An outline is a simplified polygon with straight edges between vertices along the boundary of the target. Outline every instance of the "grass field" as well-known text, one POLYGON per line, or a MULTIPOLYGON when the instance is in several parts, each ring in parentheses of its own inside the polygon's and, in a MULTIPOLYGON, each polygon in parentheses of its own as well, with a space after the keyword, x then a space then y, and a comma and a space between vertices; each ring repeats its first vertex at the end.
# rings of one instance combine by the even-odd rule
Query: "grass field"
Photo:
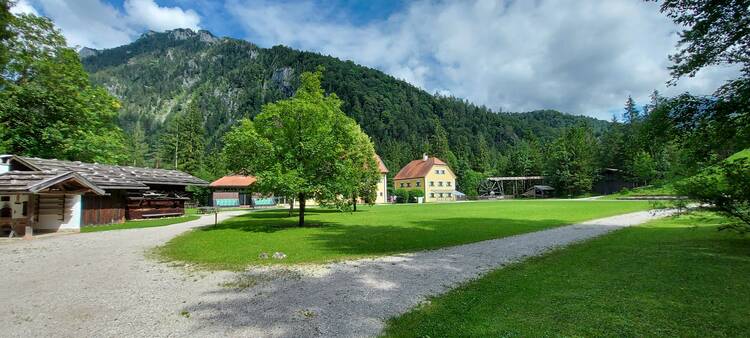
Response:
POLYGON ((676 191, 671 183, 664 184, 660 184, 652 185, 630 189, 625 189, 619 192, 609 195, 605 196, 605 199, 616 199, 624 197, 649 196, 672 196, 676 195, 676 191))
POLYGON ((645 202, 600 201, 496 201, 441 204, 422 204, 363 207, 357 213, 345 213, 323 209, 311 210, 306 216, 309 227, 298 228, 296 217, 287 217, 286 210, 273 210, 251 213, 228 220, 216 226, 195 230, 174 239, 156 251, 169 259, 190 262, 214 269, 241 269, 250 264, 299 263, 312 263, 438 248, 519 234, 586 220, 647 209, 650 204, 645 202), (278 251, 285 253, 288 257, 282 261, 258 259, 259 253, 266 252, 270 254, 278 251))
POLYGON ((135 220, 129 221, 119 224, 113 224, 97 226, 87 226, 81 228, 80 232, 84 233, 126 229, 143 228, 164 226, 196 220, 200 218, 200 216, 191 214, 179 217, 173 217, 143 220, 135 220))
POLYGON ((750 327, 750 239, 730 232, 717 232, 717 225, 725 220, 711 214, 700 213, 656 221, 643 226, 625 229, 603 237, 501 269, 437 298, 432 299, 430 303, 389 321, 385 336, 400 337, 539 337, 543 336, 596 337, 604 336, 631 337, 747 337, 750 327))

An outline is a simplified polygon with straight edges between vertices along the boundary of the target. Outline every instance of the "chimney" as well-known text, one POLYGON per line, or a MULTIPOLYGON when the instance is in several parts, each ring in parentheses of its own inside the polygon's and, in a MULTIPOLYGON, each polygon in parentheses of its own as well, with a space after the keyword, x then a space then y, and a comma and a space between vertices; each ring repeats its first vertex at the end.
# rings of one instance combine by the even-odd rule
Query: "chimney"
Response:
POLYGON ((7 173, 10 169, 10 160, 12 157, 12 155, 0 155, 0 174, 7 173))
POLYGON ((425 153, 423 153, 423 161, 427 161, 429 158, 427 154, 425 153))

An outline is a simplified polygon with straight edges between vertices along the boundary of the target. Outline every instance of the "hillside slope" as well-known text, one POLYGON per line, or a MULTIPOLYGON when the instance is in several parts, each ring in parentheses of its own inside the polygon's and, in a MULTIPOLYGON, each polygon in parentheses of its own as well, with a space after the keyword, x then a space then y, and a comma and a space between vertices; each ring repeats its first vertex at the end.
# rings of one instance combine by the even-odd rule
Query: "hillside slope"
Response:
POLYGON ((220 147, 222 135, 241 117, 252 117, 259 113, 263 104, 290 96, 298 85, 298 75, 322 65, 325 69, 323 85, 326 91, 336 93, 344 102, 343 110, 358 122, 373 140, 377 149, 392 171, 426 151, 444 157, 460 170, 471 168, 491 170, 502 151, 519 139, 535 139, 543 142, 557 136, 561 129, 582 122, 588 123, 597 133, 608 127, 608 122, 547 110, 520 114, 495 112, 458 99, 433 95, 382 72, 328 56, 295 50, 281 46, 265 49, 243 40, 216 37, 206 31, 194 32, 185 28, 162 33, 148 32, 131 44, 105 50, 86 49, 81 60, 95 83, 103 86, 123 101, 120 122, 127 132, 139 123, 145 131, 152 149, 156 149, 165 123, 180 114, 193 99, 203 114, 209 153, 220 147))

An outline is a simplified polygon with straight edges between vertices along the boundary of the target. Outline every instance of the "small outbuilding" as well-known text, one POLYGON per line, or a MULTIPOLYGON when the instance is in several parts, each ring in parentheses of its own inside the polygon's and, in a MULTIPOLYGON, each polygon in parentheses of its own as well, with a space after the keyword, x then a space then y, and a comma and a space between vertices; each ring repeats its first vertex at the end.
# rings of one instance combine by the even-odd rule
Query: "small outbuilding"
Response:
POLYGON ((209 187, 212 191, 212 198, 211 202, 214 207, 238 207, 245 206, 249 207, 253 206, 252 194, 249 189, 257 180, 254 176, 234 175, 228 175, 220 178, 210 183, 209 187))
POLYGON ((539 198, 546 198, 551 197, 555 189, 553 187, 545 185, 535 185, 522 194, 524 197, 539 198))
POLYGON ((600 173, 592 189, 596 194, 605 195, 616 193, 625 188, 630 189, 637 187, 637 184, 629 181, 621 170, 612 168, 603 168, 600 173))

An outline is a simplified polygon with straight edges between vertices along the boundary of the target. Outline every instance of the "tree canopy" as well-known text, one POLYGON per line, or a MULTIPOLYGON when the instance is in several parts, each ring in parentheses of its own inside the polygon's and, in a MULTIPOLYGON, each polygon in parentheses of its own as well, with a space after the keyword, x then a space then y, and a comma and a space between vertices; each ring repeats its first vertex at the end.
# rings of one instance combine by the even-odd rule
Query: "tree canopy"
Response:
POLYGON ((120 102, 102 88, 91 85, 75 51, 66 47, 65 40, 49 19, 26 14, 10 17, 8 26, 13 36, 2 44, 7 47, 8 59, 2 70, 4 86, 0 94, 0 131, 5 151, 25 155, 106 163, 116 163, 125 161, 123 148, 124 142, 123 134, 116 124, 120 102))
POLYGON ((245 119, 225 136, 224 156, 230 170, 253 174, 258 178, 257 185, 260 191, 297 198, 299 202, 299 225, 304 226, 305 200, 312 199, 323 205, 332 204, 342 206, 350 204, 349 198, 370 194, 377 180, 377 167, 373 145, 369 138, 354 121, 341 111, 341 101, 335 94, 325 95, 321 87, 322 71, 302 73, 300 86, 293 97, 264 105, 261 113, 253 120, 245 119))
POLYGON ((726 0, 722 1, 706 0, 664 0, 661 6, 661 11, 681 26, 686 28, 680 32, 680 39, 677 46, 679 51, 669 57, 673 63, 670 68, 675 79, 684 76, 694 76, 698 70, 710 65, 725 64, 742 64, 745 75, 750 74, 750 0, 726 0))

